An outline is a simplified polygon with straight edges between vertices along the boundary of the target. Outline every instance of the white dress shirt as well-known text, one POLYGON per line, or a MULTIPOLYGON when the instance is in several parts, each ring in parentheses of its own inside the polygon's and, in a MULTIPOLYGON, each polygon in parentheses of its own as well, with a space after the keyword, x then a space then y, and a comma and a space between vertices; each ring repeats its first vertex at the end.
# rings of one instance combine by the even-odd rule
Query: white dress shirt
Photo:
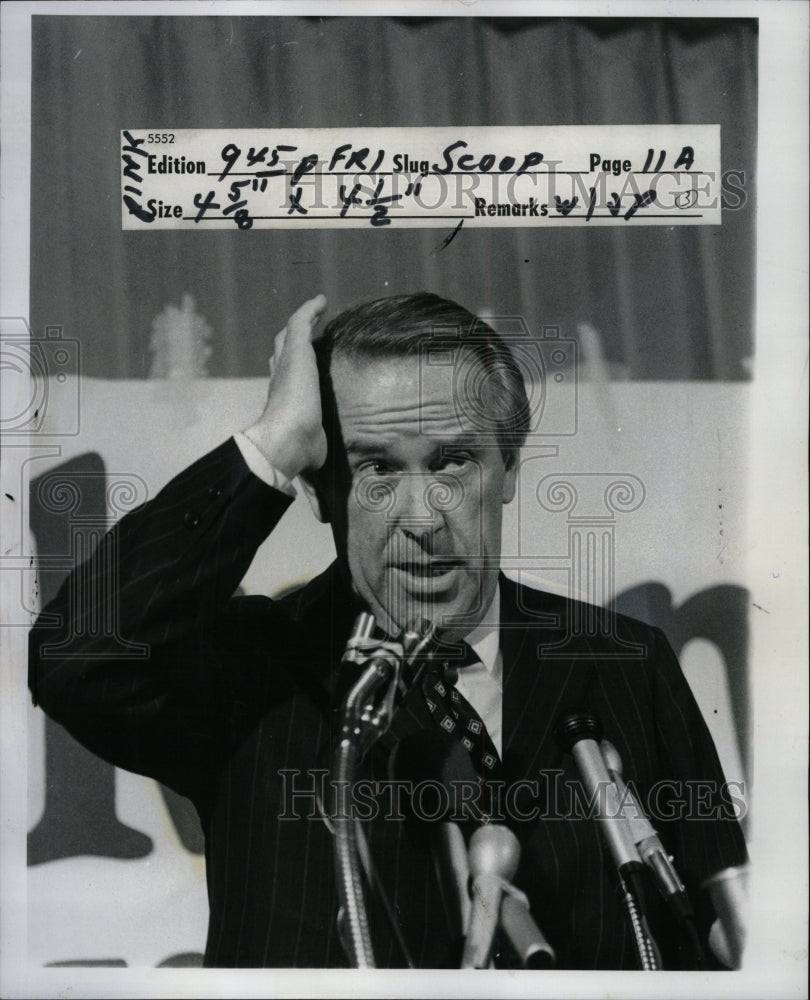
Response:
POLYGON ((500 647, 500 593, 497 587, 493 599, 480 624, 466 637, 466 641, 472 648, 480 662, 461 669, 455 686, 480 715, 499 755, 502 756, 502 688, 503 662, 500 647))
POLYGON ((261 480, 270 486, 295 497, 297 492, 290 479, 269 462, 257 446, 242 432, 238 432, 233 436, 236 443, 248 468, 261 480))

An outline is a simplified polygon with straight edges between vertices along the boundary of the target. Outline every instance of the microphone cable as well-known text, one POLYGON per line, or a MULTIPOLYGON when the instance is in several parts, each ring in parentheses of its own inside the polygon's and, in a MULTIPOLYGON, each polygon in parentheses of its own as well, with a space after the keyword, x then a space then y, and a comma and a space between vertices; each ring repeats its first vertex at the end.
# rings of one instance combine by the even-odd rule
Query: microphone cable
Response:
MULTIPOLYGON (((396 917, 392 903, 373 862, 361 821, 354 819, 354 834, 358 857, 368 886, 383 910, 389 927, 406 963, 407 967, 412 969, 416 967, 396 917)), ((335 838, 337 834, 332 820, 329 816, 320 793, 320 788, 315 784, 315 801, 320 817, 331 837, 335 838)), ((328 759, 330 752, 330 741, 327 737, 322 744, 317 756, 323 763, 328 759)))
POLYGON ((640 964, 642 971, 658 971, 663 967, 657 946, 649 928, 644 912, 644 891, 641 879, 641 872, 631 869, 626 872, 624 877, 620 877, 620 882, 623 899, 628 915, 640 964))

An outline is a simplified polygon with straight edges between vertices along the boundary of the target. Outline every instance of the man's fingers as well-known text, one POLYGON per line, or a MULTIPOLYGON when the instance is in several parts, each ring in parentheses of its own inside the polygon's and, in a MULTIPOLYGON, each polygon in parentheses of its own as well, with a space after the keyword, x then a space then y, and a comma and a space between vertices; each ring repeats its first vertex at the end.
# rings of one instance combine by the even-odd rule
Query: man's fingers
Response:
POLYGON ((313 339, 313 330, 326 306, 326 299, 323 294, 319 294, 301 305, 292 315, 286 324, 287 340, 292 344, 298 345, 311 343, 313 339))
POLYGON ((275 335, 273 346, 273 352, 269 360, 269 364, 270 374, 272 375, 273 371, 277 365, 283 351, 287 336, 287 328, 285 327, 275 335))
POLYGON ((273 352, 268 365, 271 378, 276 370, 284 363, 285 351, 289 344, 288 361, 297 354, 296 348, 307 348, 316 337, 313 333, 314 328, 323 312, 326 306, 326 299, 323 293, 307 301, 292 315, 283 329, 276 334, 273 344, 273 352))

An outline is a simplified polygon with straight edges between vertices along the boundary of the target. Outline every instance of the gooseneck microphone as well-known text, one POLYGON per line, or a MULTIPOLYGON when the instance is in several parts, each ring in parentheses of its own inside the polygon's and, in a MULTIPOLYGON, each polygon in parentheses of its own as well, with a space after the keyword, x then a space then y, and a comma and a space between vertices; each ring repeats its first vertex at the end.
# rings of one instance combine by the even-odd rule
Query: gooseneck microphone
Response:
POLYGON ((347 790, 354 786, 358 764, 368 749, 389 727, 398 701, 408 693, 402 666, 412 667, 433 644, 435 629, 429 621, 421 619, 408 625, 401 643, 375 638, 375 620, 372 614, 362 611, 356 618, 340 664, 353 667, 354 678, 341 702, 339 736, 334 752, 332 772, 338 795, 338 808, 332 820, 333 844, 343 942, 352 966, 359 968, 375 968, 375 963, 366 910, 361 870, 361 851, 364 840, 360 824, 345 810, 347 790))

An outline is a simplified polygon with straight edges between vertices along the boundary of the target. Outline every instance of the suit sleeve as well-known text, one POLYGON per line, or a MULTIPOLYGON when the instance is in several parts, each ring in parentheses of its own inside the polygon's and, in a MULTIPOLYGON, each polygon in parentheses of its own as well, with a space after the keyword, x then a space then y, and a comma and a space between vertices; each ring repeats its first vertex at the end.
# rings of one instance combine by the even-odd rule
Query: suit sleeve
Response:
POLYGON ((655 723, 663 774, 677 776, 677 780, 664 780, 651 790, 650 804, 655 824, 668 838, 675 855, 680 874, 689 887, 697 890, 707 878, 726 868, 746 864, 748 857, 739 819, 744 813, 742 775, 725 776, 710 733, 673 650, 660 630, 654 628, 653 661, 655 723))
POLYGON ((29 644, 29 683, 34 701, 90 750, 118 766, 151 776, 196 799, 232 738, 234 705, 239 701, 238 663, 232 656, 226 634, 235 628, 230 600, 258 548, 292 502, 291 497, 266 485, 251 473, 231 439, 178 475, 151 501, 123 518, 105 537, 87 562, 75 568, 32 628, 29 644))

